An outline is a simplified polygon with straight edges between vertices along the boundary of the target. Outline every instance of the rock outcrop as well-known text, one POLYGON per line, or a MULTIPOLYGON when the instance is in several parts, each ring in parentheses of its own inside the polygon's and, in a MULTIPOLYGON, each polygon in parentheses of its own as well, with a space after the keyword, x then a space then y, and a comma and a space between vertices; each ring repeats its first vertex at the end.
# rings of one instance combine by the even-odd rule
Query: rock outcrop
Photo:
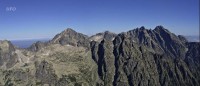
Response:
POLYGON ((4 69, 13 67, 17 62, 17 58, 18 60, 16 53, 15 52, 15 48, 11 43, 11 42, 6 40, 4 41, 0 41, 0 68, 3 68, 4 69))

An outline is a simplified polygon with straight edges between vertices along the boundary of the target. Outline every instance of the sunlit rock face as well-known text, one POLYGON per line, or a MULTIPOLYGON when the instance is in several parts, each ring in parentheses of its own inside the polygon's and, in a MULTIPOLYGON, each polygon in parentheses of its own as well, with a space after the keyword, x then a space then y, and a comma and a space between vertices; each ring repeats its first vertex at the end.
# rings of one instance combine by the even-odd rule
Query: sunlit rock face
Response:
POLYGON ((92 41, 100 42, 104 39, 108 40, 113 41, 115 37, 117 34, 113 33, 109 31, 105 31, 105 32, 94 34, 96 35, 93 35, 89 38, 91 42, 92 41))
POLYGON ((200 46, 200 42, 189 42, 182 36, 178 36, 172 33, 166 29, 162 26, 158 26, 153 30, 143 27, 138 28, 128 31, 117 34, 107 31, 89 37, 86 35, 77 32, 72 29, 67 29, 62 32, 58 34, 51 40, 47 42, 37 42, 33 44, 27 49, 20 49, 15 47, 8 41, 0 41, 0 85, 10 86, 8 85, 21 86, 27 85, 30 86, 42 86, 46 85, 53 86, 138 86, 136 85, 143 86, 200 86, 200 52, 199 54, 200 46))
POLYGON ((12 45, 10 41, 4 40, 6 41, 0 41, 0 67, 3 69, 11 68, 13 66, 17 63, 18 58, 16 52, 15 54, 15 49, 13 45, 12 45))
POLYGON ((89 41, 88 36, 81 33, 79 33, 70 28, 67 29, 60 33, 55 36, 50 42, 53 43, 58 43, 62 45, 71 44, 69 45, 78 46, 89 47, 89 41))

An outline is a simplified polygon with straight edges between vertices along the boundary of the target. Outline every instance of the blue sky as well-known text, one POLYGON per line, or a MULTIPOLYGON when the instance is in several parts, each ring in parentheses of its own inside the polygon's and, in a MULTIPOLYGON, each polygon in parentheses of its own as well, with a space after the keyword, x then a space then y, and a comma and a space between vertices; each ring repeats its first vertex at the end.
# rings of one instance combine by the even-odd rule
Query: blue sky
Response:
POLYGON ((0 39, 6 39, 10 40, 19 39, 27 39, 48 38, 52 38, 53 36, 67 28, 72 28, 77 31, 85 34, 90 35, 107 30, 118 33, 123 31, 127 31, 139 27, 144 26, 148 28, 154 29, 157 25, 161 25, 168 29, 172 32, 176 34, 187 35, 199 35, 199 0, 0 0, 0 39), (7 8, 16 8, 16 10, 8 11, 7 8))

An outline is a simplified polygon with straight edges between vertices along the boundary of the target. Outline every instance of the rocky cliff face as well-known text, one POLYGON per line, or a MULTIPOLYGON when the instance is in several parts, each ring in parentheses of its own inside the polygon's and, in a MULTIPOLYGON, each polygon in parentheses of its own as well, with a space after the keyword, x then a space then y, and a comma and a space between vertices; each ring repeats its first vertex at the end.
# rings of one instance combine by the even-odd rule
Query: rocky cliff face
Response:
POLYGON ((17 55, 16 55, 14 46, 8 41, 4 40, 6 41, 0 41, 0 67, 3 69, 10 68, 16 64, 17 62, 17 55))
POLYGON ((200 42, 189 42, 182 36, 177 36, 161 26, 157 26, 154 30, 145 29, 145 27, 142 27, 118 34, 110 33, 112 32, 107 31, 103 33, 99 33, 93 36, 89 37, 75 31, 71 29, 68 29, 55 36, 52 40, 46 43, 38 42, 34 44, 28 49, 17 49, 8 41, 0 41, 0 85, 31 85, 35 86, 35 85, 68 86, 137 86, 180 86, 200 86, 200 52, 199 54, 200 46, 200 42))

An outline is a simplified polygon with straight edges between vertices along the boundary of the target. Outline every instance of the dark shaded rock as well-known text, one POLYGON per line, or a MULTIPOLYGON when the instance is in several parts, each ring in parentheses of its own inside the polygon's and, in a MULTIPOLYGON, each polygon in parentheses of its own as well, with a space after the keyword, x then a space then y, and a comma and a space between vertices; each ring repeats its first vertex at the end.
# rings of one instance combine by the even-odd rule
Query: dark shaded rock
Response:
POLYGON ((196 79, 197 77, 197 81, 200 82, 200 43, 198 42, 191 42, 187 43, 188 50, 186 54, 186 58, 184 60, 190 69, 193 74, 196 79))
POLYGON ((99 43, 94 41, 92 43, 91 41, 91 46, 92 56, 93 60, 97 63, 98 67, 98 74, 100 78, 103 82, 102 84, 105 86, 111 86, 113 84, 114 78, 115 67, 114 64, 114 59, 115 59, 112 50, 113 52, 113 46, 112 41, 104 39, 104 41, 103 39, 99 45, 99 43))
POLYGON ((181 40, 174 34, 170 32, 166 29, 161 26, 157 26, 154 31, 155 31, 156 35, 159 41, 160 40, 161 42, 162 43, 158 42, 165 52, 169 54, 170 55, 172 56, 170 57, 177 57, 182 58, 184 59, 186 51, 186 47, 182 41, 183 40, 181 40))
POLYGON ((137 43, 132 41, 126 34, 121 34, 113 41, 114 47, 114 54, 116 59, 115 60, 115 68, 116 66, 115 75, 115 79, 113 83, 114 86, 118 86, 125 85, 123 86, 144 85, 159 85, 158 78, 156 70, 155 72, 156 68, 154 62, 153 57, 150 52, 147 51, 146 47, 142 47, 138 45, 137 44, 137 43))

